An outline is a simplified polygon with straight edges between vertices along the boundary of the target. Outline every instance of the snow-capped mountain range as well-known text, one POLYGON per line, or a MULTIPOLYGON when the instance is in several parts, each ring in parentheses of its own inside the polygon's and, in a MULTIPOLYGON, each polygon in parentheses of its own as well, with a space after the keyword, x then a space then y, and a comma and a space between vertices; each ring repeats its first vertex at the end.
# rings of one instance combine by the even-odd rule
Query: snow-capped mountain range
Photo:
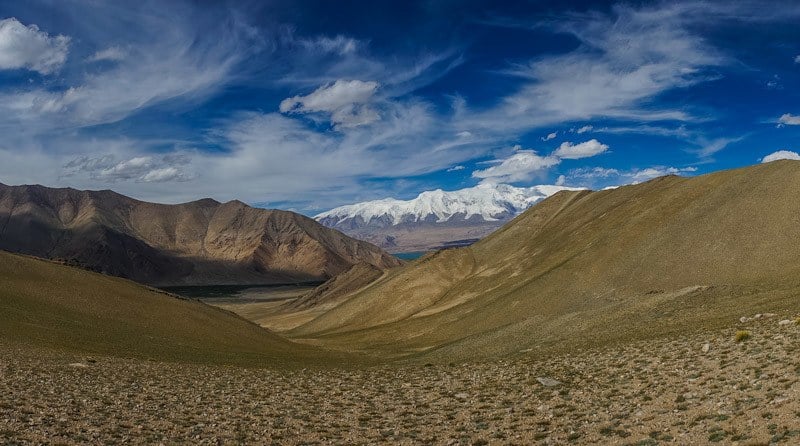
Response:
MULTIPOLYGON (((436 190, 423 192, 412 200, 399 200, 391 198, 363 202, 335 208, 314 217, 319 222, 327 226, 339 229, 346 233, 359 237, 391 249, 399 231, 405 235, 420 228, 432 228, 481 226, 488 229, 477 232, 459 232, 460 236, 484 235, 527 209, 534 204, 562 190, 581 190, 577 188, 548 185, 528 187, 517 187, 504 184, 482 184, 477 186, 453 191, 436 190)), ((441 237, 436 237, 435 243, 442 242, 441 237)))

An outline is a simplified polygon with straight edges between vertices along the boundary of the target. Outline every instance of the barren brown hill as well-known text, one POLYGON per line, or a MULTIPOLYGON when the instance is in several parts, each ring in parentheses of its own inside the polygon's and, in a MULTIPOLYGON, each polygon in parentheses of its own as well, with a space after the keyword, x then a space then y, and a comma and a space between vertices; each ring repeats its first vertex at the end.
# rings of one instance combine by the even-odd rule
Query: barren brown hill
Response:
POLYGON ((183 299, 125 280, 50 262, 0 251, 0 343, 20 346, 27 350, 60 351, 106 356, 106 355, 171 361, 264 366, 333 362, 333 356, 322 351, 290 342, 229 312, 195 301, 183 299))
POLYGON ((393 271, 328 312, 288 333, 294 337, 343 349, 360 349, 399 355, 420 354, 427 357, 468 358, 495 356, 530 350, 553 351, 663 336, 725 326, 751 312, 800 310, 800 228, 800 162, 782 161, 690 178, 671 176, 607 191, 561 192, 538 204, 495 233, 471 247, 439 252, 393 271))
POLYGON ((297 310, 305 310, 313 308, 332 308, 340 303, 344 299, 351 294, 358 291, 372 283, 381 277, 385 271, 366 263, 359 263, 342 273, 329 280, 302 297, 287 303, 283 308, 288 311, 297 310))
POLYGON ((312 219, 287 211, 256 209, 237 201, 221 203, 208 199, 177 205, 166 205, 143 202, 109 191, 80 191, 72 189, 55 189, 38 186, 0 186, 0 249, 70 262, 101 272, 152 284, 258 284, 320 280, 327 279, 362 261, 382 269, 398 265, 398 260, 371 244, 353 239, 319 224, 312 219))

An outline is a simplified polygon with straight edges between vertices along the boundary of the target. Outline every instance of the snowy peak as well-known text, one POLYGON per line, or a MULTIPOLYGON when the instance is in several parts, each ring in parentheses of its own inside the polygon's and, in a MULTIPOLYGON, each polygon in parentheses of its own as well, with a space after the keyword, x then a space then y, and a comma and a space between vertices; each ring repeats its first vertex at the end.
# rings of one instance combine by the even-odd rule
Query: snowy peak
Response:
POLYGON ((550 185, 542 185, 530 187, 516 187, 505 184, 482 184, 477 186, 454 191, 444 191, 440 189, 423 192, 412 200, 399 200, 390 198, 342 206, 317 215, 315 219, 328 226, 353 228, 371 226, 383 227, 398 225, 404 223, 444 223, 458 221, 479 221, 488 222, 508 219, 522 212, 535 203, 562 190, 579 190, 581 189, 550 185))

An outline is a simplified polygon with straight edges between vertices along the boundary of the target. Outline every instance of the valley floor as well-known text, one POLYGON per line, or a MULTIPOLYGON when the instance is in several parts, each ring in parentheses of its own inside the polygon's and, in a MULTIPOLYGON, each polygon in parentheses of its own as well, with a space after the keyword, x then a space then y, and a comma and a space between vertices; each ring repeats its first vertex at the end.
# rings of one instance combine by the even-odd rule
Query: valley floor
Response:
POLYGON ((268 370, 176 364, 33 351, 0 345, 0 444, 78 443, 309 444, 618 444, 798 444, 800 440, 800 326, 779 321, 791 315, 781 315, 741 323, 733 321, 730 328, 674 340, 651 341, 548 358, 521 357, 489 363, 417 366, 389 365, 368 368, 334 369, 268 370), (733 340, 736 330, 749 329, 753 337, 738 344, 733 340))

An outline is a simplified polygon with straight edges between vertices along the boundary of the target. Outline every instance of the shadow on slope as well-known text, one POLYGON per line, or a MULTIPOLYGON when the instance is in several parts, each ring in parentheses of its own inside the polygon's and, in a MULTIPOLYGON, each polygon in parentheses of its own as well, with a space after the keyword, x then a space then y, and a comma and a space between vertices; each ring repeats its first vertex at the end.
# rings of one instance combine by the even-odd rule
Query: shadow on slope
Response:
POLYGON ((255 366, 276 366, 341 364, 355 359, 346 355, 335 355, 312 347, 295 344, 233 314, 199 302, 180 298, 124 280, 37 259, 0 252, 0 340, 29 347, 158 360, 255 366))

